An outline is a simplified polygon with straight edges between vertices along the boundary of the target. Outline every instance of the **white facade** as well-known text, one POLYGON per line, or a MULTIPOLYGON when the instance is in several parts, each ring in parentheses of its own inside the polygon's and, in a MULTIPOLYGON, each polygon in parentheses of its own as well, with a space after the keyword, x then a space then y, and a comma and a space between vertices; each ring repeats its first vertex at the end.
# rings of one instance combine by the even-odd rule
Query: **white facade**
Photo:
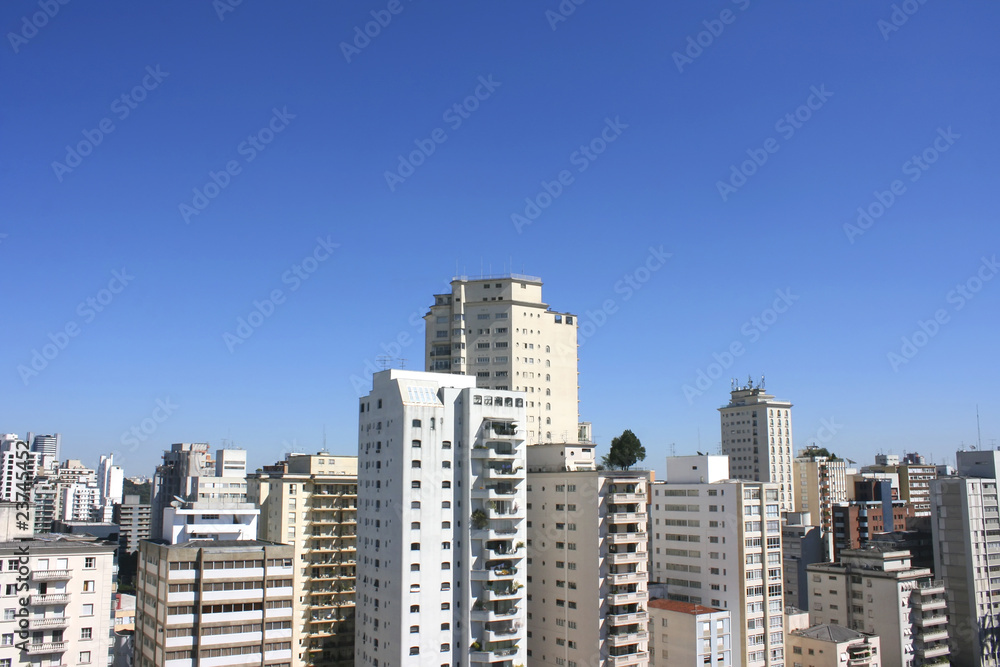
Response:
POLYGON ((476 388, 475 377, 389 370, 374 374, 372 392, 360 400, 358 494, 359 533, 356 610, 355 665, 385 667, 454 664, 460 667, 504 663, 513 665, 526 663, 525 590, 525 393, 476 388))
POLYGON ((114 550, 116 545, 86 537, 54 536, 0 543, 0 589, 22 591, 3 600, 3 618, 0 622, 0 665, 91 665, 99 667, 108 664, 111 647, 114 582, 114 550), (22 618, 27 621, 26 636, 20 635, 22 618), (21 607, 21 599, 27 600, 27 606, 21 607), (26 583, 23 572, 28 572, 26 583))
POLYGON ((644 666, 648 664, 647 602, 648 598, 648 472, 597 471, 592 447, 585 455, 577 445, 538 445, 527 448, 528 468, 528 592, 532 595, 526 606, 532 635, 527 641, 532 660, 540 664, 644 666))
MULTIPOLYGON (((996 477, 939 477, 931 482, 930 495, 935 574, 942 580, 947 592, 948 610, 951 617, 952 663, 960 667, 996 667, 1000 662, 1000 541, 1000 507, 996 477)), ((958 452, 958 472, 995 475, 994 452, 958 452)))
POLYGON ((195 540, 253 540, 257 538, 260 509, 251 503, 206 502, 184 503, 179 507, 169 507, 164 510, 164 526, 161 538, 171 544, 182 544, 195 540))
POLYGON ((119 466, 114 464, 114 455, 101 455, 98 470, 98 482, 100 490, 100 499, 102 504, 109 504, 111 505, 122 502, 124 476, 123 469, 119 466))
POLYGON ((23 491, 24 487, 17 486, 26 479, 33 479, 40 471, 41 459, 42 455, 36 452, 26 451, 25 442, 19 440, 16 434, 5 434, 0 436, 0 501, 17 501, 19 490, 23 491), (18 442, 23 443, 19 449, 18 442))
POLYGON ((747 386, 734 388, 729 404, 719 409, 721 417, 722 435, 722 453, 729 456, 730 478, 779 484, 781 511, 796 511, 793 478, 793 443, 790 402, 776 400, 750 381, 747 386))
POLYGON ((541 278, 511 274, 495 278, 471 279, 459 276, 451 281, 452 293, 438 294, 425 319, 425 367, 428 371, 475 376, 477 387, 526 392, 525 400, 526 418, 525 431, 528 444, 543 443, 571 443, 589 439, 589 429, 579 424, 577 351, 577 321, 573 314, 552 311, 542 300, 541 278))
MULTIPOLYGON (((731 663, 737 667, 784 666, 782 536, 778 485, 708 478, 705 483, 653 483, 651 503, 651 583, 664 584, 655 588, 664 598, 729 610, 732 620, 734 652, 731 663)), ((703 459, 703 469, 707 469, 710 457, 670 457, 682 459, 673 469, 690 469, 692 460, 703 459)))

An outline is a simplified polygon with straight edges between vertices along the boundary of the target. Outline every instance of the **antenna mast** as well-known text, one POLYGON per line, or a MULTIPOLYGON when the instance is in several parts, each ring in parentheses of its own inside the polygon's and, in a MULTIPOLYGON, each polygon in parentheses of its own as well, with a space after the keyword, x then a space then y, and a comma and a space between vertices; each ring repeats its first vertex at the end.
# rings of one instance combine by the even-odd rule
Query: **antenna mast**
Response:
POLYGON ((980 419, 978 403, 976 407, 977 415, 977 449, 981 451, 982 450, 981 435, 980 419))

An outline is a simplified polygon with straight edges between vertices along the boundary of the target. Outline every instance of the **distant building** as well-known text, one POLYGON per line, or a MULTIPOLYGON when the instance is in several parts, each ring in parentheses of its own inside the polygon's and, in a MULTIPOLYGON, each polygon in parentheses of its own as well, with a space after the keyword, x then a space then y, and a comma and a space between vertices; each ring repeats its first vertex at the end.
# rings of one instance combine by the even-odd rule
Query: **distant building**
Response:
POLYGON ((814 563, 823 562, 827 559, 821 527, 808 524, 811 513, 787 513, 782 528, 782 552, 785 605, 804 609, 808 607, 809 593, 807 567, 814 563))
POLYGON ((122 502, 114 506, 113 520, 119 527, 119 537, 122 548, 126 554, 138 551, 140 541, 151 537, 151 518, 152 510, 151 505, 140 503, 140 495, 125 495, 122 502))
POLYGON ((28 437, 31 451, 36 452, 42 456, 47 457, 51 457, 51 460, 58 461, 61 455, 61 434, 39 435, 29 432, 28 437))
POLYGON ((144 540, 140 545, 135 624, 135 666, 140 667, 191 667, 213 665, 232 667, 258 667, 262 665, 288 665, 292 662, 293 564, 293 547, 262 541, 200 541, 168 546, 144 540))
POLYGON ((911 504, 900 501, 883 501, 856 501, 838 504, 833 507, 834 526, 834 543, 833 560, 839 560, 840 554, 844 549, 855 549, 863 547, 875 534, 907 530, 909 523, 914 517, 914 510, 911 504))
POLYGON ((516 274, 506 274, 501 276, 476 278, 459 276, 452 279, 450 292, 434 295, 434 301, 425 317, 425 370, 434 372, 475 376, 477 388, 526 391, 525 402, 527 444, 590 441, 589 425, 581 427, 579 420, 577 344, 577 317, 570 313, 554 311, 542 299, 542 280, 538 277, 516 274))
POLYGON ((795 494, 799 492, 795 487, 793 476, 791 402, 776 400, 774 396, 765 393, 762 386, 754 387, 751 379, 746 386, 737 387, 732 391, 729 405, 719 408, 722 431, 721 441, 722 453, 729 456, 729 477, 740 480, 778 484, 780 509, 786 512, 796 511, 795 494))
POLYGON ((731 667, 733 655, 731 619, 730 611, 683 602, 653 598, 649 603, 650 654, 649 665, 661 667, 731 667))
POLYGON ((808 448, 801 451, 794 463, 794 478, 797 486, 795 490, 797 506, 796 511, 809 513, 813 516, 810 522, 821 527, 825 558, 833 559, 833 539, 834 528, 833 509, 834 505, 848 501, 848 493, 845 461, 841 459, 832 459, 826 456, 817 456, 808 448))

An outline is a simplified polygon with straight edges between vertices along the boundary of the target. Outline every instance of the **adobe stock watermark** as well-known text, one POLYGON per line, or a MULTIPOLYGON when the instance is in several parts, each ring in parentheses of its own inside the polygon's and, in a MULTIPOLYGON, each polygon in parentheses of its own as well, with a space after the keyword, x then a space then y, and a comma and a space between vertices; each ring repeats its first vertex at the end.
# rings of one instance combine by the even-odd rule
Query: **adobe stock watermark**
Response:
MULTIPOLYGON (((745 150, 749 158, 738 165, 732 164, 729 178, 725 181, 720 180, 715 184, 724 203, 745 184, 782 146, 775 137, 770 137, 763 142, 762 148, 752 148, 745 150)), ((774 129, 786 142, 813 117, 815 112, 821 109, 834 94, 826 89, 825 84, 821 84, 818 88, 814 85, 810 89, 810 94, 802 105, 778 119, 774 125, 774 129)))
POLYGON ((31 349, 31 357, 28 363, 18 365, 16 369, 24 385, 28 386, 31 379, 40 375, 61 352, 67 348, 72 339, 81 334, 83 325, 89 324, 114 301, 117 296, 134 280, 134 276, 128 274, 124 266, 120 271, 113 270, 107 285, 92 296, 88 297, 79 303, 75 311, 80 320, 70 319, 56 332, 47 334, 48 341, 37 348, 31 349))
POLYGON ((190 223, 192 216, 199 216, 220 193, 231 184, 233 178, 242 172, 244 163, 249 164, 274 141, 277 135, 284 131, 297 115, 289 113, 286 106, 281 109, 273 108, 271 117, 264 127, 249 135, 235 147, 237 154, 243 158, 243 164, 237 159, 231 159, 217 172, 209 170, 208 179, 203 186, 194 188, 191 203, 181 202, 177 208, 186 225, 190 223))
MULTIPOLYGON (((66 152, 63 162, 53 161, 51 166, 58 181, 62 182, 65 176, 81 165, 84 159, 92 153, 116 127, 111 117, 103 117, 93 129, 84 129, 80 132, 84 137, 75 144, 65 146, 66 152)), ((110 111, 122 122, 147 98, 148 94, 157 88, 170 73, 160 70, 160 65, 145 67, 146 74, 136 86, 114 99, 110 105, 110 111)))
POLYGON ((905 0, 902 2, 891 6, 892 10, 888 20, 882 18, 877 22, 877 26, 885 41, 889 40, 891 34, 897 31, 908 22, 911 16, 917 13, 928 0, 905 0))
MULTIPOLYGON (((223 341, 230 353, 234 352, 237 346, 246 342, 275 312, 277 307, 285 303, 287 295, 283 289, 275 288, 270 291, 268 295, 261 300, 253 300, 252 308, 246 317, 237 318, 234 334, 227 331, 222 334, 223 341)), ((283 273, 281 277, 282 284, 289 285, 288 293, 293 293, 299 290, 304 282, 310 278, 340 245, 332 242, 329 236, 325 239, 318 236, 316 245, 310 253, 283 273)))
MULTIPOLYGON (((873 201, 857 209, 858 214, 855 223, 844 223, 843 228, 849 242, 853 244, 856 238, 867 232, 907 190, 907 184, 901 179, 894 179, 884 191, 877 190, 873 192, 873 201)), ((947 129, 938 128, 936 137, 929 146, 903 163, 901 170, 903 175, 908 176, 911 183, 916 181, 937 162, 941 155, 949 150, 961 136, 953 132, 950 125, 947 129)))
POLYGON ((743 323, 739 330, 742 337, 734 340, 721 353, 715 352, 712 356, 714 361, 696 370, 694 383, 683 385, 682 390, 689 405, 693 405, 694 398, 702 395, 713 386, 714 382, 723 376, 726 370, 732 367, 736 359, 744 355, 749 345, 757 342, 801 297, 792 293, 790 288, 775 290, 776 297, 771 305, 743 323))
POLYGON ((215 10, 220 22, 224 22, 226 14, 234 12, 238 6, 242 4, 243 0, 213 0, 212 6, 215 10))
POLYGON ((917 327, 910 335, 901 337, 901 343, 898 349, 891 350, 887 354, 888 363, 894 372, 898 372, 901 366, 908 364, 940 331, 942 327, 951 321, 952 314, 962 310, 983 288, 985 284, 993 279, 1000 270, 995 253, 991 258, 982 257, 980 265, 974 274, 963 282, 958 284, 945 295, 945 302, 952 305, 951 309, 945 308, 937 308, 930 318, 916 321, 917 327))
POLYGON ((367 22, 362 26, 355 26, 352 43, 341 41, 339 46, 345 58, 348 63, 370 45, 372 40, 381 34, 382 30, 390 25, 394 17, 403 12, 406 6, 399 0, 389 0, 385 9, 372 10, 370 14, 373 20, 367 22))
POLYGON ((555 31, 560 23, 567 21, 570 16, 574 14, 578 6, 582 5, 587 0, 561 0, 555 10, 550 9, 545 11, 544 15, 549 24, 552 31, 555 31))
MULTIPOLYGON (((522 212, 513 212, 509 218, 518 234, 523 233, 523 228, 534 223, 541 215, 575 180, 574 173, 567 168, 557 173, 552 181, 541 180, 541 188, 534 196, 525 198, 525 207, 522 212)), ((605 119, 604 126, 597 135, 586 144, 581 145, 568 156, 569 163, 576 168, 577 173, 582 173, 605 152, 610 144, 617 140, 629 125, 621 121, 619 116, 615 116, 613 120, 609 117, 605 119)))
MULTIPOLYGON (((446 142, 449 137, 443 128, 439 127, 432 130, 427 138, 414 140, 415 149, 406 154, 399 154, 397 168, 393 171, 385 170, 384 177, 391 192, 395 192, 397 186, 405 182, 436 151, 438 146, 446 142)), ((442 115, 442 120, 454 131, 459 129, 465 121, 480 107, 480 103, 488 100, 502 83, 494 80, 492 74, 485 76, 479 76, 477 80, 478 84, 471 93, 462 100, 446 108, 442 115)))
POLYGON ((169 396, 164 399, 155 400, 156 405, 148 417, 144 418, 121 434, 120 439, 122 446, 129 447, 128 452, 134 452, 154 434, 162 424, 168 420, 180 406, 173 404, 169 396))
POLYGON ((40 0, 37 4, 40 10, 32 14, 23 16, 19 32, 8 32, 7 36, 15 54, 19 53, 21 47, 26 44, 37 35, 39 30, 45 27, 59 12, 62 6, 68 4, 70 0, 40 0))
MULTIPOLYGON (((674 51, 672 57, 675 65, 680 73, 684 73, 684 67, 691 64, 703 54, 706 49, 712 46, 725 30, 726 26, 733 24, 739 15, 731 9, 727 8, 720 12, 718 18, 708 19, 701 22, 705 29, 693 35, 688 35, 683 53, 679 51, 674 51)), ((751 5, 751 0, 732 0, 738 7, 740 11, 744 11, 751 5)))

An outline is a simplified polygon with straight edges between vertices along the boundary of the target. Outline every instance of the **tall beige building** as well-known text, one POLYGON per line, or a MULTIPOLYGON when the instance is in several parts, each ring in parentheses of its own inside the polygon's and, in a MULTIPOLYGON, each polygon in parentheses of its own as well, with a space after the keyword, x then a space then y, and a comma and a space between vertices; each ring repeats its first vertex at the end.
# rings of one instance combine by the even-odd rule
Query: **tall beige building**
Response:
POLYGON ((741 480, 774 483, 779 484, 779 498, 781 510, 785 512, 796 512, 793 472, 791 408, 791 402, 776 400, 774 396, 765 393, 763 386, 754 387, 753 381, 749 380, 746 386, 734 386, 729 404, 720 408, 722 453, 729 456, 730 477, 741 480))
POLYGON ((847 502, 849 495, 847 485, 846 464, 844 460, 811 454, 809 448, 800 452, 793 465, 794 478, 798 486, 795 491, 796 511, 811 514, 811 523, 821 528, 826 557, 832 560, 833 550, 833 534, 834 530, 833 511, 834 505, 847 502))
POLYGON ((335 456, 325 452, 314 454, 288 454, 285 459, 248 476, 248 498, 260 507, 259 539, 288 544, 294 549, 292 644, 294 648, 292 664, 298 666, 347 667, 353 664, 356 560, 357 552, 357 456, 335 456))
POLYGON ((784 650, 782 534, 778 484, 727 480, 727 461, 725 456, 682 456, 667 458, 667 482, 651 484, 651 587, 665 598, 727 610, 732 614, 733 667, 784 667, 786 663, 784 650))
POLYGON ((525 429, 528 443, 570 443, 589 439, 589 435, 581 435, 578 400, 577 317, 572 314, 555 311, 542 301, 542 283, 541 278, 507 273, 501 277, 472 279, 465 276, 453 278, 451 293, 437 294, 425 318, 425 367, 428 371, 476 376, 478 388, 520 391, 526 392, 527 423, 525 429))
POLYGON ((596 471, 594 448, 569 445, 541 445, 527 448, 528 590, 529 661, 542 665, 584 665, 646 667, 649 663, 647 620, 648 583, 647 512, 649 472, 596 471))

